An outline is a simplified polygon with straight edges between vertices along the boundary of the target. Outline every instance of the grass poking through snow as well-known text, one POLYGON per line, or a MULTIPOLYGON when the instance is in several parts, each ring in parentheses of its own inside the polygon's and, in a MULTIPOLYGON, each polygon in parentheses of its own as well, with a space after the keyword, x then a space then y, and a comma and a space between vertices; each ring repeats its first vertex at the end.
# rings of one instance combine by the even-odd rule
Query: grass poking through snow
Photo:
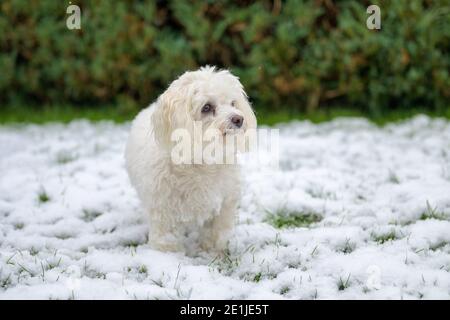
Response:
POLYGON ((338 290, 341 291, 342 291, 346 289, 350 286, 350 273, 347 278, 345 280, 340 277, 339 276, 338 285, 338 290))
POLYGON ((356 245, 355 243, 350 241, 351 240, 347 238, 345 242, 337 246, 336 250, 345 254, 349 254, 355 250, 356 249, 356 245))
POLYGON ((438 207, 432 207, 428 201, 427 202, 427 207, 424 213, 421 214, 420 220, 434 219, 439 220, 449 220, 449 217, 444 214, 443 212, 439 212, 437 208, 438 207))
POLYGON ((274 213, 269 212, 265 220, 268 223, 279 229, 285 228, 308 227, 313 224, 321 221, 322 217, 315 213, 307 213, 292 211, 294 212, 289 212, 283 209, 278 211, 274 213))
POLYGON ((83 213, 82 220, 86 222, 91 222, 103 214, 102 212, 95 210, 83 209, 83 213))
POLYGON ((397 240, 398 238, 396 232, 393 230, 390 231, 385 233, 377 234, 373 233, 371 236, 374 241, 380 244, 383 244, 387 242, 397 240))
POLYGON ((38 192, 38 199, 39 203, 45 203, 50 201, 51 199, 50 197, 44 188, 40 188, 42 189, 38 192))

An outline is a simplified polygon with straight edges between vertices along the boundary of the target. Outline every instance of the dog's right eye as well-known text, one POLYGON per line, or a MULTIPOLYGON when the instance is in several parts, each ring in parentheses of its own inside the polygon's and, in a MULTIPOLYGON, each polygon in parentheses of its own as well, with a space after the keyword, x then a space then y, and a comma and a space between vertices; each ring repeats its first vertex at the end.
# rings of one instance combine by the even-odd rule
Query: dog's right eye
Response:
POLYGON ((212 111, 213 109, 212 105, 208 103, 209 104, 206 104, 202 107, 201 112, 204 113, 208 113, 212 111))

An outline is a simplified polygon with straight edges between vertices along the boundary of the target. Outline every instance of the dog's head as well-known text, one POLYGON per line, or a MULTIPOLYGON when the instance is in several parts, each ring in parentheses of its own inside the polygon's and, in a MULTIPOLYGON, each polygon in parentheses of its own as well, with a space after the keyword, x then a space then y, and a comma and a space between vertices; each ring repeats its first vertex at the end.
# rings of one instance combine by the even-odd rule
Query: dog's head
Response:
POLYGON ((201 123, 203 131, 210 129, 216 129, 223 135, 242 133, 250 129, 256 129, 256 118, 248 101, 247 96, 238 78, 226 70, 217 70, 213 67, 206 66, 194 71, 187 72, 171 83, 169 87, 158 99, 157 104, 152 116, 154 132, 157 142, 164 144, 170 143, 171 135, 174 130, 182 128, 192 132, 194 124, 201 123))

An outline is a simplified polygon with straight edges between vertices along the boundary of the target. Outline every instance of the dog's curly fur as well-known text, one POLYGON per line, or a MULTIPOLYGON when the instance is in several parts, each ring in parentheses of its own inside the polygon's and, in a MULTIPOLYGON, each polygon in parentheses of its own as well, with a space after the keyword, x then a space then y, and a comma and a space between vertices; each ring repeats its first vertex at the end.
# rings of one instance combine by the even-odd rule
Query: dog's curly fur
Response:
POLYGON ((188 243, 196 243, 206 250, 219 250, 224 248, 229 234, 233 227, 240 195, 240 173, 238 165, 234 164, 174 164, 171 158, 171 133, 178 128, 183 128, 191 132, 195 121, 200 121, 204 127, 218 129, 226 136, 226 131, 233 128, 232 116, 244 117, 239 132, 244 132, 249 129, 256 129, 256 118, 248 101, 247 96, 239 80, 227 70, 220 70, 207 66, 196 71, 186 72, 173 82, 165 92, 151 105, 139 113, 133 122, 126 149, 126 165, 131 182, 135 188, 149 218, 149 243, 156 249, 167 251, 183 251, 189 249, 188 243), (202 111, 206 103, 214 106, 214 111, 204 115, 202 111))

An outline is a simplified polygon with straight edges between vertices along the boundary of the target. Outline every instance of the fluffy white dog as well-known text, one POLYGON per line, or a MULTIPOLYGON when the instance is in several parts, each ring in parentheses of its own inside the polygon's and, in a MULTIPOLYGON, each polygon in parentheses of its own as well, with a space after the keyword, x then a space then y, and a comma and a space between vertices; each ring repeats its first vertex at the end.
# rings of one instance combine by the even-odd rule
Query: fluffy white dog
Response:
POLYGON ((193 134, 195 124, 200 123, 204 129, 212 128, 220 131, 224 141, 235 134, 241 135, 249 129, 256 129, 256 119, 243 88, 237 77, 226 70, 220 70, 207 66, 195 71, 185 73, 171 83, 168 89, 150 106, 139 113, 133 122, 126 149, 126 165, 131 182, 135 188, 148 216, 150 225, 149 240, 152 247, 166 251, 180 251, 189 250, 192 242, 206 250, 219 250, 224 248, 237 216, 237 208, 240 198, 240 172, 237 164, 175 164, 171 155, 174 145, 172 133, 177 129, 184 129, 193 134))

